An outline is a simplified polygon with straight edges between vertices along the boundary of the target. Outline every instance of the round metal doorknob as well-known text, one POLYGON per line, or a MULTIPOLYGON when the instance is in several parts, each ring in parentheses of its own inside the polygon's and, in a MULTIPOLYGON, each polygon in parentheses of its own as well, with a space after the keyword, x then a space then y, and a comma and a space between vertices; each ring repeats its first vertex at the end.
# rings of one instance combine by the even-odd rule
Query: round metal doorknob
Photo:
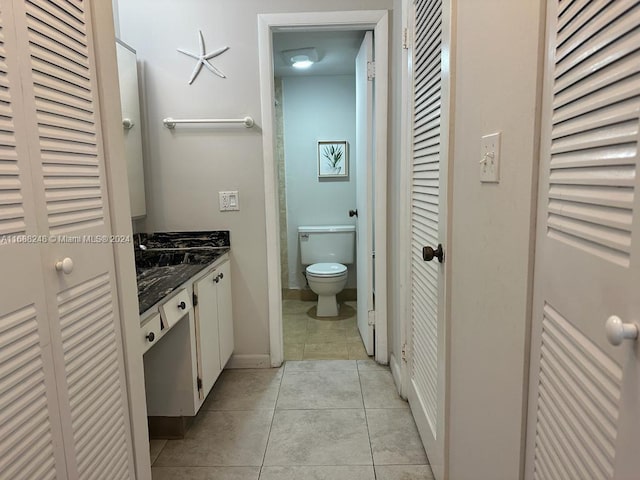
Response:
POLYGON ((62 260, 55 263, 55 267, 57 271, 61 271, 65 274, 70 274, 73 270, 74 265, 72 259, 68 257, 67 257, 62 260))
POLYGON ((178 308, 183 310, 186 309, 186 303, 183 301, 182 301, 178 304, 178 308))
POLYGON ((129 118, 124 118, 122 121, 123 128, 127 130, 128 130, 132 129, 135 125, 134 121, 129 118))
POLYGON ((626 339, 630 339, 634 340, 638 338, 638 326, 633 323, 625 323, 617 316, 613 315, 608 318, 605 324, 606 334, 608 341, 613 345, 619 345, 626 339))
POLYGON ((432 247, 428 246, 423 247, 422 254, 424 261, 430 261, 434 259, 432 258, 437 258, 441 264, 444 260, 444 252, 442 244, 438 244, 438 247, 434 250, 432 247))
POLYGON ((354 217, 352 216, 358 217, 358 213, 357 209, 355 210, 349 210, 349 217, 354 217))
POLYGON ((153 342, 155 340, 155 336, 154 332, 149 332, 146 336, 149 342, 153 342))

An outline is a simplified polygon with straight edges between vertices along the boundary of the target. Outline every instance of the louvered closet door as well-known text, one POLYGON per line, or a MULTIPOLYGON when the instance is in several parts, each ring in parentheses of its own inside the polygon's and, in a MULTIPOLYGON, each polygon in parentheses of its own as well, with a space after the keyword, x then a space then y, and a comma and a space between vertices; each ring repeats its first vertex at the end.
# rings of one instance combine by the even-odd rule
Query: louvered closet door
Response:
POLYGON ((605 335, 605 321, 614 314, 626 322, 640 322, 640 210, 637 172, 640 98, 640 5, 636 2, 621 0, 613 2, 552 1, 548 3, 547 44, 541 153, 528 429, 526 479, 636 479, 640 471, 640 351, 636 340, 624 340, 620 346, 611 346, 605 335))
POLYGON ((113 248, 110 242, 110 224, 99 111, 91 27, 90 1, 28 0, 15 3, 15 20, 18 42, 25 47, 19 60, 24 87, 27 120, 32 126, 29 132, 39 230, 57 239, 43 247, 42 265, 45 281, 48 307, 69 477, 83 479, 126 479, 134 477, 124 366, 115 285, 113 248), (73 259, 73 270, 67 274, 55 270, 54 263, 65 258, 73 259))
POLYGON ((444 376, 445 372, 444 337, 444 265, 434 258, 431 262, 423 261, 423 249, 426 245, 434 249, 440 244, 446 245, 444 223, 446 204, 446 167, 443 134, 443 97, 442 68, 443 4, 442 0, 420 0, 415 2, 413 14, 413 40, 409 55, 412 60, 413 76, 413 165, 411 191, 412 261, 411 307, 412 319, 410 358, 410 374, 409 401, 435 475, 439 479, 444 477, 444 376))
POLYGON ((22 112, 20 78, 17 66, 17 51, 10 0, 0 0, 0 266, 2 279, 0 293, 0 478, 16 480, 66 478, 64 454, 53 367, 51 344, 46 312, 44 285, 41 278, 40 244, 26 241, 25 234, 33 241, 38 233, 33 202, 24 116, 22 112))

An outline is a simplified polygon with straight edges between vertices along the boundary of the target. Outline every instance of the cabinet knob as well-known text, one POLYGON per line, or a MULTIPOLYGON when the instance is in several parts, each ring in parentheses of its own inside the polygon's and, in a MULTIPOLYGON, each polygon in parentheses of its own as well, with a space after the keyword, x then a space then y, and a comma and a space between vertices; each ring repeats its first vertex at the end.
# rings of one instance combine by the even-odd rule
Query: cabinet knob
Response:
POLYGON ((215 283, 219 283, 221 275, 216 275, 218 276, 215 276, 213 280, 215 283))
POLYGON ((182 301, 178 304, 178 308, 183 310, 186 309, 186 303, 183 301, 182 301))
POLYGON ((154 332, 149 332, 146 336, 145 338, 147 338, 149 342, 153 342, 155 340, 155 336, 154 332))
POLYGON ((223 273, 219 273, 221 274, 218 276, 220 276, 220 280, 222 280, 224 277, 223 273))
POLYGON ((348 213, 349 213, 349 217, 358 216, 358 212, 357 209, 353 210, 352 208, 348 213))
POLYGON ((55 263, 55 267, 57 271, 61 271, 65 274, 70 274, 73 270, 74 265, 72 259, 68 257, 67 257, 62 260, 55 263))

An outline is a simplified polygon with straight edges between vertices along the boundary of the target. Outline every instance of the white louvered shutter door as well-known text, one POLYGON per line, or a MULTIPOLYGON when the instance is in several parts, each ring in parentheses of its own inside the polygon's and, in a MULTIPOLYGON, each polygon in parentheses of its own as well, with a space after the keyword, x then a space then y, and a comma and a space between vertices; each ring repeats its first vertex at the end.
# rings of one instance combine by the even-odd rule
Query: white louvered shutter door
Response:
POLYGON ((0 296, 0 478, 18 480, 66 478, 65 463, 53 365, 50 337, 46 313, 44 285, 41 279, 40 245, 33 240, 38 235, 32 192, 19 73, 17 66, 17 48, 10 0, 0 0, 0 263, 3 281, 0 296))
POLYGON ((29 133, 39 228, 42 233, 56 237, 59 241, 43 246, 42 265, 46 289, 68 472, 70 478, 115 480, 134 478, 133 460, 122 348, 118 313, 108 204, 91 26, 90 2, 66 0, 28 0, 15 3, 15 19, 18 41, 25 49, 20 57, 27 120, 31 126, 29 133), (74 262, 73 271, 68 275, 54 269, 55 262, 68 257, 74 262))
POLYGON ((626 322, 640 321, 640 228, 637 173, 640 97, 640 3, 624 0, 613 2, 550 1, 548 5, 547 40, 538 213, 526 473, 526 479, 638 479, 640 468, 640 365, 636 340, 626 340, 619 346, 611 346, 605 335, 605 321, 614 314, 626 322))
POLYGON ((419 0, 414 2, 413 23, 413 39, 409 55, 412 60, 413 78, 413 120, 411 206, 411 225, 412 245, 411 268, 412 273, 411 296, 411 310, 412 316, 409 401, 437 479, 444 477, 443 455, 444 387, 443 322, 444 266, 435 259, 429 262, 423 261, 423 248, 428 246, 434 249, 440 244, 445 244, 443 224, 440 219, 444 218, 446 179, 446 168, 443 169, 442 112, 443 102, 442 66, 443 0, 419 0))

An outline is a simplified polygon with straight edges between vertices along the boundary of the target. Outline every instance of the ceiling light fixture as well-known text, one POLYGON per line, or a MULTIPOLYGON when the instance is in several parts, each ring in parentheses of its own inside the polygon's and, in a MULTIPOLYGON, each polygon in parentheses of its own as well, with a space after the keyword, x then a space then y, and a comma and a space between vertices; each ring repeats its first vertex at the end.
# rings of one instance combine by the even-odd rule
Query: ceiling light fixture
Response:
POLYGON ((302 48, 282 51, 281 53, 286 63, 297 69, 306 69, 318 61, 318 55, 316 49, 312 47, 302 48))

